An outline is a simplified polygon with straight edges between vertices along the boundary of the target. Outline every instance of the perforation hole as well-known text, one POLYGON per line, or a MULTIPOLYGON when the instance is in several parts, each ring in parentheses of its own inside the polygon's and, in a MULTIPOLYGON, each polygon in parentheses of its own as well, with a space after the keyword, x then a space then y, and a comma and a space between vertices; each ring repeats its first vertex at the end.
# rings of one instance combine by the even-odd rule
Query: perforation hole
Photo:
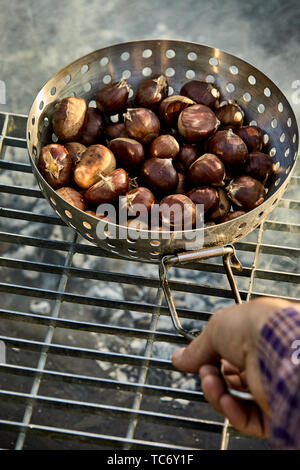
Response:
POLYGON ((262 212, 261 212, 257 215, 257 219, 260 219, 264 214, 263 210, 262 212))
POLYGON ((277 187, 278 186, 280 182, 280 178, 277 178, 275 182, 275 186, 277 187))
POLYGON ((52 142, 54 142, 54 143, 58 142, 58 138, 55 133, 52 133, 51 139, 52 137, 52 142))
POLYGON ((108 74, 104 76, 102 80, 104 84, 109 84, 112 80, 112 79, 111 75, 108 74))
POLYGON ((29 142, 31 140, 31 136, 30 132, 28 132, 28 136, 29 142))
POLYGON ((142 54, 145 59, 146 57, 146 59, 151 57, 152 55, 152 50, 150 49, 145 49, 142 54))
POLYGON ((137 252, 137 250, 133 248, 128 248, 128 252, 132 254, 136 254, 137 252))
POLYGON ((271 95, 271 91, 267 86, 264 90, 264 94, 266 97, 270 97, 271 95))
POLYGON ((37 156, 37 150, 36 146, 33 146, 32 148, 32 152, 34 156, 37 156))
POLYGON ((90 102, 89 100, 89 107, 96 108, 97 107, 96 102, 95 100, 91 100, 90 102))
POLYGON ((291 127, 292 123, 292 119, 289 117, 287 120, 287 126, 290 127, 291 127))
POLYGON ((273 157, 276 155, 276 148, 274 147, 272 147, 269 152, 269 154, 272 158, 273 157))
POLYGON ((253 75, 249 75, 248 80, 249 84, 254 85, 256 84, 256 79, 253 75))
POLYGON ((269 135, 268 134, 264 134, 263 139, 264 144, 266 145, 269 141, 269 135))
POLYGON ((39 109, 42 110, 44 106, 44 101, 42 100, 39 105, 39 109))
POLYGON ((86 82, 83 86, 83 88, 85 92, 89 92, 91 90, 92 86, 90 82, 86 82))
POLYGON ((117 114, 115 115, 110 116, 110 120, 114 123, 120 122, 119 121, 119 115, 117 114))
POLYGON ((50 92, 51 96, 54 96, 56 93, 56 87, 52 87, 50 92))
POLYGON ((66 216, 71 219, 72 219, 72 213, 68 210, 66 210, 64 211, 66 216))
POLYGON ((293 143, 297 142, 296 141, 296 134, 294 134, 292 140, 293 143))
POLYGON ((131 244, 135 244, 136 243, 136 239, 133 238, 128 235, 127 240, 127 242, 131 244))
POLYGON ((246 227, 247 223, 246 225, 246 222, 241 223, 238 227, 238 229, 244 229, 242 228, 246 227))
POLYGON ((143 76, 147 77, 151 75, 152 73, 152 69, 150 67, 146 67, 144 68, 143 68, 142 72, 143 76))
POLYGON ((90 230, 92 228, 91 224, 85 221, 82 222, 82 223, 85 228, 90 230))
POLYGON ((134 92, 132 88, 130 88, 129 93, 129 98, 131 98, 134 94, 134 92))
POLYGON ((233 83, 228 83, 226 86, 226 90, 230 93, 234 92, 235 91, 235 87, 233 83))
POLYGON ((107 57, 104 57, 100 59, 100 65, 102 66, 106 66, 108 64, 109 60, 107 57))
POLYGON ((171 49, 168 49, 166 52, 166 57, 170 59, 174 58, 176 55, 175 51, 171 49))
POLYGON ((70 74, 67 74, 64 78, 65 83, 67 84, 71 81, 71 77, 70 74))
POLYGON ((84 74, 89 70, 89 66, 86 64, 82 66, 81 69, 81 73, 84 74))
POLYGON ((160 245, 160 241, 158 240, 150 240, 150 245, 155 248, 155 247, 159 247, 160 245))
POLYGON ((124 70, 122 73, 122 77, 126 79, 129 79, 131 76, 131 71, 129 70, 124 70))
POLYGON ((35 118, 33 115, 32 120, 32 124, 34 127, 35 122, 35 118))
POLYGON ((260 103, 257 108, 258 112, 262 114, 263 112, 264 114, 265 108, 264 104, 260 103))
POLYGON ((218 66, 219 64, 219 62, 217 58, 213 57, 212 56, 209 60, 209 64, 212 66, 218 66))
POLYGON ((231 65, 229 69, 230 71, 233 75, 237 75, 239 72, 239 70, 237 66, 233 65, 231 65))
POLYGON ((170 96, 174 94, 174 90, 173 87, 169 86, 168 89, 168 95, 170 96))
POLYGON ((156 260, 159 258, 160 252, 158 251, 154 251, 150 252, 150 255, 151 259, 156 260))
POLYGON ((196 61, 198 57, 196 53, 194 52, 189 52, 187 55, 188 60, 192 61, 196 61))
POLYGON ((214 83, 215 81, 215 77, 212 75, 210 74, 206 76, 205 81, 208 83, 214 83))
POLYGON ((278 120, 274 118, 271 122, 271 126, 274 128, 276 128, 278 124, 277 121, 278 120))
POLYGON ((53 205, 56 206, 56 201, 51 197, 50 196, 50 200, 53 205))
POLYGON ((243 98, 245 102, 250 102, 252 98, 250 93, 246 92, 245 94, 244 92, 243 98))
POLYGON ((116 245, 110 242, 108 242, 106 243, 109 248, 115 249, 116 247, 116 245))
POLYGON ((46 115, 43 120, 43 123, 45 127, 48 127, 49 123, 49 119, 46 115))
POLYGON ((288 174, 289 173, 291 166, 290 165, 286 168, 285 173, 288 174))
POLYGON ((122 61, 126 61, 129 60, 130 56, 130 53, 126 51, 121 54, 121 59, 122 61))
POLYGON ((88 239, 93 240, 94 240, 94 238, 91 234, 87 233, 85 233, 85 235, 88 239))
POLYGON ((278 110, 279 112, 283 112, 283 104, 280 102, 278 105, 278 110))
POLYGON ((284 156, 287 158, 288 157, 290 153, 290 149, 288 148, 287 148, 284 153, 284 156))
POLYGON ((249 125, 252 126, 257 126, 257 121, 255 120, 253 120, 249 122, 249 125))
POLYGON ((285 136, 286 138, 285 133, 282 133, 280 136, 280 142, 284 142, 285 140, 285 136))
POLYGON ((273 201, 272 206, 273 206, 278 202, 278 198, 277 198, 273 201))
POLYGON ((175 74, 175 69, 171 67, 170 67, 166 69, 165 73, 167 77, 173 77, 175 74))
POLYGON ((190 80, 195 78, 195 74, 194 70, 188 69, 190 70, 187 70, 185 75, 187 79, 189 79, 190 80))

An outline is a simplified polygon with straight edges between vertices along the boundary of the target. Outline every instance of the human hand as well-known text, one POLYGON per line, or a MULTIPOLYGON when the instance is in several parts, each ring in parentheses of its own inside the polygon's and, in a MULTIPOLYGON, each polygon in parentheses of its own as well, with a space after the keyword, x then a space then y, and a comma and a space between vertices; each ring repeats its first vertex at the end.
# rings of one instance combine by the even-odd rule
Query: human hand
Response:
POLYGON ((201 379, 203 392, 206 398, 215 410, 227 417, 232 426, 242 432, 258 437, 265 438, 269 437, 269 423, 270 409, 264 391, 261 379, 258 361, 257 348, 260 331, 270 315, 283 308, 290 306, 290 302, 280 299, 261 298, 220 310, 213 314, 203 331, 186 348, 182 348, 174 352, 172 359, 173 365, 178 369, 186 372, 199 373, 201 379), (245 390, 246 387, 254 398, 255 402, 245 401, 231 395, 228 390, 228 386, 233 388, 245 390), (222 373, 219 366, 222 365, 222 373))

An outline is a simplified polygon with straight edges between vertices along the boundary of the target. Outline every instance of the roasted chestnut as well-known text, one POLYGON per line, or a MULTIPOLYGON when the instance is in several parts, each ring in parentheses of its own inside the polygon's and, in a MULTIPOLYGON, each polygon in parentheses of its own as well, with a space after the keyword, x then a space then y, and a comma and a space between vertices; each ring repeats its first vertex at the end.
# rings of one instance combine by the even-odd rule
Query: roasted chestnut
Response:
POLYGON ((204 187, 195 188, 190 191, 186 194, 195 204, 202 204, 204 213, 206 216, 209 212, 218 208, 219 202, 219 195, 218 190, 212 187, 208 186, 202 186, 204 187))
POLYGON ((80 140, 81 143, 87 146, 89 146, 99 142, 102 137, 105 126, 105 119, 101 113, 95 108, 89 107, 86 114, 86 121, 82 129, 80 140))
POLYGON ((201 104, 196 104, 188 107, 181 112, 178 118, 178 129, 180 134, 185 138, 188 143, 196 143, 211 136, 211 135, 215 133, 219 125, 219 122, 214 113, 209 107, 201 104))
POLYGON ((229 102, 221 106, 216 109, 215 112, 216 115, 221 124, 219 125, 223 128, 230 128, 234 129, 242 126, 243 122, 243 112, 240 106, 235 103, 229 102))
POLYGON ((219 90, 210 83, 204 81, 196 80, 191 80, 183 85, 180 91, 180 94, 185 96, 191 99, 196 103, 205 105, 212 108, 216 105, 220 96, 219 90))
POLYGON ((148 188, 144 187, 139 187, 132 190, 128 191, 124 197, 122 198, 121 203, 122 208, 126 208, 127 212, 130 217, 138 215, 142 213, 148 213, 155 202, 155 198, 152 192, 148 188))
POLYGON ((102 176, 105 176, 111 173, 116 167, 116 160, 114 154, 107 147, 100 144, 96 144, 87 148, 87 150, 83 153, 79 162, 75 167, 73 175, 75 183, 80 187, 86 189, 90 187, 100 180, 102 176))
POLYGON ((219 195, 218 203, 217 207, 210 212, 209 217, 212 221, 219 223, 219 221, 222 217, 226 216, 229 212, 231 207, 231 203, 226 193, 223 189, 219 188, 218 189, 218 197, 219 195))
POLYGON ((221 223, 229 221, 239 217, 245 214, 246 214, 246 212, 241 210, 237 210, 230 212, 221 219, 220 219, 219 223, 221 223))
POLYGON ((192 228, 196 221, 196 208, 193 202, 190 198, 185 195, 179 194, 172 194, 174 195, 169 195, 163 198, 160 203, 160 218, 163 226, 169 227, 175 230, 187 230, 192 228))
POLYGON ((190 166, 188 172, 188 177, 191 182, 198 186, 208 185, 221 186, 224 184, 225 172, 225 168, 223 162, 215 155, 210 153, 206 153, 193 162, 190 166))
POLYGON ((170 158, 172 159, 176 157, 179 152, 180 148, 178 142, 174 137, 170 135, 165 134, 157 137, 153 140, 149 148, 149 154, 151 157, 166 158, 170 158))
POLYGON ((178 183, 176 188, 174 191, 175 194, 186 194, 187 188, 187 186, 186 175, 179 171, 178 172, 178 183))
POLYGON ((128 136, 126 131, 124 122, 119 122, 108 125, 105 129, 105 135, 108 140, 114 139, 120 137, 126 137, 128 136))
POLYGON ((124 195, 128 191, 129 181, 128 174, 124 169, 118 168, 108 175, 107 176, 101 175, 100 180, 92 186, 85 192, 84 196, 87 202, 91 204, 96 205, 106 203, 111 203, 115 201, 118 197, 124 195))
POLYGON ((163 193, 172 191, 176 189, 179 181, 178 174, 173 165, 171 159, 154 158, 150 158, 143 163, 140 174, 141 179, 145 185, 147 187, 153 191, 163 192, 163 193))
POLYGON ((121 112, 124 108, 127 102, 129 94, 130 87, 127 83, 126 79, 123 77, 120 81, 109 84, 100 89, 96 97, 96 104, 98 109, 102 112, 108 115, 113 115, 121 112))
POLYGON ((142 144, 136 140, 124 137, 120 137, 110 141, 108 148, 112 151, 116 158, 119 165, 118 166, 122 167, 128 170, 133 170, 138 168, 140 164, 144 161, 144 148, 142 144))
POLYGON ((160 131, 160 122, 158 118, 154 112, 149 109, 145 108, 129 108, 124 115, 124 119, 125 129, 129 136, 134 139, 144 144, 148 144, 158 136, 160 131))
POLYGON ((83 98, 75 97, 65 97, 55 105, 53 115, 52 122, 53 130, 58 139, 64 142, 77 141, 80 137, 81 133, 86 121, 86 115, 88 107, 87 102, 83 98))
POLYGON ((176 163, 181 164, 183 170, 187 170, 195 160, 197 160, 199 153, 196 147, 190 144, 186 144, 181 147, 178 155, 176 159, 176 163))
POLYGON ((238 136, 231 130, 218 130, 210 139, 208 145, 209 152, 214 154, 218 156, 229 169, 232 169, 232 167, 242 166, 245 162, 247 157, 248 152, 247 147, 243 140, 238 136))
POLYGON ((239 176, 233 179, 227 188, 227 193, 230 198, 235 205, 236 206, 247 212, 253 209, 263 203, 265 198, 265 189, 261 182, 255 179, 250 176, 239 176))
POLYGON ((196 103, 194 101, 184 96, 178 95, 174 95, 166 98, 161 102, 159 106, 158 113, 164 124, 165 124, 169 127, 177 126, 178 117, 181 112, 182 111, 189 106, 190 106, 196 103))
POLYGON ((154 111, 155 111, 159 104, 163 99, 167 97, 168 93, 168 85, 167 78, 163 75, 158 75, 160 76, 151 77, 144 80, 139 86, 136 93, 134 100, 134 106, 139 107, 149 108, 154 111))
POLYGON ((68 142, 64 144, 64 146, 67 150, 72 160, 74 166, 80 161, 81 157, 81 156, 85 151, 87 148, 86 146, 78 142, 68 142))
POLYGON ((38 166, 39 170, 47 182, 52 188, 57 189, 69 185, 73 163, 71 158, 65 147, 59 144, 51 144, 44 146, 41 150, 38 161, 38 166))
POLYGON ((256 126, 243 126, 235 129, 235 133, 244 141, 248 149, 248 153, 254 152, 261 151, 262 148, 264 143, 264 134, 261 128, 260 128, 256 126))
POLYGON ((267 154, 260 152, 253 152, 248 155, 245 166, 245 173, 250 176, 260 181, 264 185, 266 184, 274 170, 274 166, 272 158, 267 154))
POLYGON ((79 209, 84 211, 86 208, 86 204, 82 194, 71 187, 63 187, 57 190, 56 191, 59 196, 60 196, 70 204, 75 207, 79 209))

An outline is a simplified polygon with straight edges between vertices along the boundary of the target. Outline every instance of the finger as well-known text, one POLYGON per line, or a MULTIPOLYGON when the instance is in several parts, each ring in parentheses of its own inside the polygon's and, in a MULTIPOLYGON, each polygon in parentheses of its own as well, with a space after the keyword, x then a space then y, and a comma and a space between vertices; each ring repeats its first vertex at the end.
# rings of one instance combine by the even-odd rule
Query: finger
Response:
POLYGON ((217 367, 206 365, 201 367, 199 372, 201 380, 201 384, 204 395, 206 399, 211 405, 216 412, 223 414, 222 408, 220 404, 220 399, 227 389, 223 379, 220 375, 220 372, 217 367))
POLYGON ((223 358, 221 362, 222 364, 222 371, 224 375, 240 374, 240 369, 237 367, 233 365, 228 361, 224 359, 223 358))
POLYGON ((223 394, 220 400, 220 405, 224 414, 226 415, 231 425, 237 430, 250 435, 262 438, 266 438, 269 437, 269 422, 267 417, 261 411, 259 407, 254 404, 244 402, 228 394, 223 394))

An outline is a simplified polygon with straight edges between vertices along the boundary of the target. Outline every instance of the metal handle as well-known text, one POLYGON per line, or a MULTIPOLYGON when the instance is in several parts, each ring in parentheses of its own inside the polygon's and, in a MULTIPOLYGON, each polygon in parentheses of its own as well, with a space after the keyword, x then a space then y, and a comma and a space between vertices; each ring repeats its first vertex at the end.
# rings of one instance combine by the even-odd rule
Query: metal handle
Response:
MULTIPOLYGON (((190 342, 203 331, 202 330, 190 331, 185 330, 182 326, 179 319, 174 301, 172 296, 167 277, 169 268, 175 265, 196 260, 203 260, 213 257, 222 256, 224 268, 237 305, 242 303, 242 301, 234 277, 232 270, 232 266, 239 270, 242 270, 242 266, 237 257, 233 245, 226 245, 228 246, 203 250, 198 250, 179 253, 172 255, 167 255, 163 257, 160 263, 159 272, 161 284, 174 326, 177 332, 187 339, 190 342)), ((232 395, 245 400, 254 400, 251 394, 230 388, 229 391, 232 395)))

